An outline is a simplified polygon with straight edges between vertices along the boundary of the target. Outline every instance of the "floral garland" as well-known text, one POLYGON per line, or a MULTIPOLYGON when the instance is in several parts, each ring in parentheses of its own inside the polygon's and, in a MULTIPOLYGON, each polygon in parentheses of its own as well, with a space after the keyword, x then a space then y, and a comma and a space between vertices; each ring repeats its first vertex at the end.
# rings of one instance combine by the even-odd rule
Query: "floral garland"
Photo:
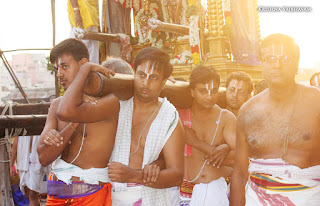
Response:
POLYGON ((175 58, 170 60, 170 63, 173 65, 187 64, 191 64, 194 63, 192 57, 191 51, 185 51, 183 52, 175 57, 175 58))
POLYGON ((201 56, 200 55, 200 44, 199 29, 198 25, 199 17, 198 15, 194 15, 190 17, 189 22, 190 22, 189 29, 189 40, 191 48, 191 51, 194 63, 196 65, 200 63, 201 56))
MULTIPOLYGON (((155 39, 152 35, 152 29, 147 29, 145 30, 141 29, 140 21, 139 21, 144 14, 144 10, 143 8, 138 11, 136 16, 135 18, 136 20, 134 26, 138 36, 138 44, 143 44, 147 42, 148 39, 152 47, 155 47, 162 48, 163 46, 162 40, 157 42, 156 37, 155 39)), ((149 18, 158 19, 158 16, 154 8, 150 8, 150 14, 151 14, 149 18)))
POLYGON ((138 10, 142 7, 143 3, 143 0, 116 0, 114 1, 119 3, 124 7, 129 8, 133 8, 134 10, 138 10))

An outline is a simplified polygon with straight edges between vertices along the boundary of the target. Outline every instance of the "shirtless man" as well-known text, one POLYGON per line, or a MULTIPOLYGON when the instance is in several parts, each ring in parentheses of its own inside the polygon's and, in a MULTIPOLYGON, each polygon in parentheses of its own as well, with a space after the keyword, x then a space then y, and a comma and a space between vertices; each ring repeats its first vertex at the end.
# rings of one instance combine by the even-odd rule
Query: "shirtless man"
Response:
MULTIPOLYGON (((101 116, 100 121, 92 121, 89 116, 87 107, 83 107, 83 113, 74 114, 72 110, 68 111, 68 115, 76 115, 77 119, 73 118, 68 121, 63 121, 55 115, 61 102, 62 105, 62 97, 55 99, 51 104, 45 126, 42 133, 39 141, 37 150, 39 155, 39 159, 42 165, 46 166, 53 162, 52 166, 53 172, 48 183, 48 194, 47 205, 63 204, 88 205, 111 205, 111 184, 109 182, 107 166, 114 144, 119 108, 118 98, 111 94, 99 99, 90 98, 82 95, 77 97, 80 100, 86 99, 90 105, 94 104, 101 105, 109 105, 103 109, 103 113, 98 110, 89 111, 93 115, 101 116), (88 123, 75 123, 78 119, 88 123), (74 183, 72 181, 83 181, 74 183)), ((55 66, 57 70, 59 79, 67 94, 76 76, 80 76, 76 81, 85 81, 90 69, 79 69, 88 62, 89 56, 87 48, 81 41, 74 39, 66 39, 54 47, 51 51, 50 60, 55 66)))
MULTIPOLYGON (((174 106, 165 99, 159 98, 159 95, 173 69, 170 63, 170 58, 168 54, 160 49, 156 48, 145 48, 139 52, 134 61, 134 97, 126 101, 120 101, 120 108, 116 140, 109 167, 109 176, 113 183, 112 196, 112 205, 149 205, 170 206, 178 204, 179 196, 178 189, 175 194, 170 187, 178 186, 182 183, 184 166, 183 155, 184 142, 182 125, 179 121, 179 116, 174 106), (164 157, 165 167, 150 183, 143 181, 144 171, 146 165, 151 163, 160 157, 164 157), (159 188, 169 188, 167 189, 157 189, 159 188)), ((91 111, 94 111, 100 104, 94 105, 82 102, 82 90, 77 88, 83 88, 85 81, 74 81, 66 94, 57 113, 58 117, 67 120, 77 119, 77 121, 88 121, 85 119, 79 119, 78 116, 84 116, 91 121, 98 121, 103 118, 105 114, 97 115, 91 115, 91 111), (83 107, 87 109, 84 112, 83 107)), ((97 65, 87 64, 83 68, 95 68, 97 65)), ((111 107, 107 103, 104 107, 111 107)), ((87 73, 83 74, 84 79, 87 73)))
POLYGON ((230 151, 235 150, 235 145, 236 117, 229 111, 221 108, 216 104, 218 100, 218 93, 220 81, 220 77, 212 67, 199 65, 190 75, 190 84, 191 94, 194 99, 191 109, 179 110, 181 120, 185 126, 186 133, 185 138, 187 144, 185 164, 185 180, 181 187, 181 205, 221 206, 229 204, 228 196, 229 190, 227 186, 231 171, 232 161, 223 161, 230 151))
POLYGON ((238 112, 241 106, 251 97, 251 93, 253 90, 253 83, 249 75, 244 72, 239 71, 241 72, 234 72, 230 74, 226 82, 226 98, 227 106, 226 108, 230 111, 236 116, 238 115, 238 112))
POLYGON ((263 39, 260 50, 260 56, 263 67, 263 75, 268 82, 269 88, 249 100, 240 110, 237 123, 236 161, 231 181, 231 205, 320 205, 320 136, 319 118, 320 112, 320 90, 313 87, 304 86, 295 82, 295 76, 298 71, 300 53, 299 48, 291 37, 281 34, 273 34, 263 39))

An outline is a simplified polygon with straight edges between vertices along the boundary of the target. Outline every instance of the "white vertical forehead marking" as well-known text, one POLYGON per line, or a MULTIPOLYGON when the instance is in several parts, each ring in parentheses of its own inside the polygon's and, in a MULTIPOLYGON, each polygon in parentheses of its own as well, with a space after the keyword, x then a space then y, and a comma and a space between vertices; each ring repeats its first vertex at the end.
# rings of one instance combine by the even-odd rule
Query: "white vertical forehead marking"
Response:
POLYGON ((281 52, 281 56, 283 56, 283 45, 282 43, 281 52))
POLYGON ((147 81, 149 79, 149 75, 150 75, 148 72, 149 65, 149 61, 147 61, 144 73, 147 75, 147 81))

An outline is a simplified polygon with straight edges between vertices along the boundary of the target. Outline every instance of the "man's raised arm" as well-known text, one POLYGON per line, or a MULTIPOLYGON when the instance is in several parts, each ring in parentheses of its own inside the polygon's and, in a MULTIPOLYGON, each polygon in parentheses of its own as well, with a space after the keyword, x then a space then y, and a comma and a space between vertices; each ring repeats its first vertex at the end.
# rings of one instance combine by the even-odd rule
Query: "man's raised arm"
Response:
POLYGON ((61 98, 58 98, 53 101, 50 106, 45 126, 42 132, 37 146, 37 150, 39 158, 40 163, 44 166, 51 164, 61 154, 71 138, 74 132, 74 130, 78 125, 78 123, 70 123, 60 132, 57 131, 58 125, 58 121, 55 115, 57 109, 61 98))
POLYGON ((89 97, 88 101, 84 101, 83 91, 88 75, 92 71, 97 71, 104 74, 104 75, 108 76, 113 73, 99 65, 94 64, 89 62, 85 62, 80 68, 75 78, 67 90, 62 99, 57 112, 57 117, 63 121, 78 122, 94 122, 111 119, 115 117, 118 113, 120 108, 119 101, 115 95, 111 94, 106 95, 95 101, 91 102, 89 97))

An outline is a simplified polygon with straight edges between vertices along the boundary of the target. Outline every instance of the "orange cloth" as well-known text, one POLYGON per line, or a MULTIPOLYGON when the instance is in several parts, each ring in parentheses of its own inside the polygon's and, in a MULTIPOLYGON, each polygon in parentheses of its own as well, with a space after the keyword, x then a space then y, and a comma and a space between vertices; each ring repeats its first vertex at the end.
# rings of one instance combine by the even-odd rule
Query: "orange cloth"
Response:
MULTIPOLYGON (((101 189, 97 192, 88 196, 83 197, 71 198, 66 198, 62 199, 56 198, 53 196, 48 195, 47 197, 47 201, 46 205, 49 206, 63 206, 67 205, 82 206, 110 206, 112 205, 111 196, 111 191, 112 185, 109 183, 107 183, 103 185, 102 189, 101 189)), ((52 174, 49 179, 52 180, 52 174)))

